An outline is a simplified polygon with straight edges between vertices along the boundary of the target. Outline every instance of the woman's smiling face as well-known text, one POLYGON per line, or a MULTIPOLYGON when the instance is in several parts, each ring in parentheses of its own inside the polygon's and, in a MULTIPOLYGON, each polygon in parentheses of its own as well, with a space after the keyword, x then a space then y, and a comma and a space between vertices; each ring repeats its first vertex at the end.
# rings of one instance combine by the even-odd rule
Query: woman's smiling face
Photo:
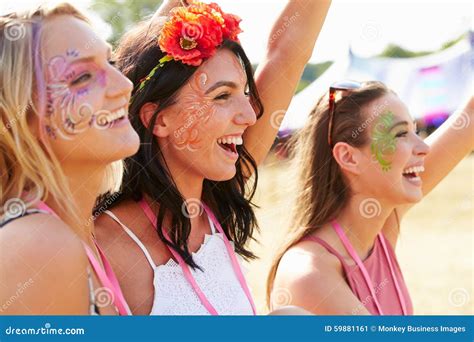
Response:
POLYGON ((45 22, 42 34, 42 66, 45 83, 46 111, 42 123, 46 132, 46 137, 58 159, 64 164, 82 165, 89 164, 105 165, 136 153, 139 145, 139 139, 128 119, 128 105, 132 88, 131 82, 110 64, 111 54, 110 47, 94 33, 87 23, 72 16, 63 15, 52 18, 45 22))
POLYGON ((242 136, 245 130, 256 122, 256 114, 250 103, 247 93, 247 78, 243 68, 236 55, 228 49, 221 49, 212 57, 203 63, 178 93, 174 104, 159 113, 154 132, 157 137, 167 165, 209 180, 220 181, 232 179, 236 172, 236 163, 239 158, 238 146, 243 144, 242 136))
POLYGON ((424 171, 424 158, 430 149, 417 134, 415 125, 404 103, 394 93, 389 93, 370 104, 364 111, 366 118, 370 123, 367 129, 369 143, 361 149, 362 154, 360 172, 357 182, 357 189, 362 192, 368 197, 374 197, 395 205, 417 202, 422 198, 421 180, 419 174, 424 171))

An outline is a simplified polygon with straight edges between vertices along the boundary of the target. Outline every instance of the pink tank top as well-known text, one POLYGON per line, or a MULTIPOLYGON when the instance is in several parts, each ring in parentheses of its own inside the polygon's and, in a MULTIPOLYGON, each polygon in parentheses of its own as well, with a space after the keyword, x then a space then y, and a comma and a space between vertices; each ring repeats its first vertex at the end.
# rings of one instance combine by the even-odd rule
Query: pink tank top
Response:
MULTIPOLYGON (((340 253, 338 252, 326 242, 318 237, 310 236, 302 239, 308 241, 312 241, 321 245, 340 260, 344 273, 345 278, 355 296, 360 300, 362 305, 373 315, 413 315, 413 308, 409 293, 407 288, 393 249, 389 242, 380 233, 377 237, 373 248, 370 254, 364 261, 361 261, 370 280, 367 282, 364 276, 362 268, 357 265, 348 265, 340 253), (371 281, 372 291, 368 288, 371 281), (374 293, 376 300, 371 299, 374 293)), ((338 234, 342 242, 350 254, 349 249, 353 249, 348 240, 342 235, 338 234)), ((358 308, 354 308, 352 313, 358 315, 358 308)))

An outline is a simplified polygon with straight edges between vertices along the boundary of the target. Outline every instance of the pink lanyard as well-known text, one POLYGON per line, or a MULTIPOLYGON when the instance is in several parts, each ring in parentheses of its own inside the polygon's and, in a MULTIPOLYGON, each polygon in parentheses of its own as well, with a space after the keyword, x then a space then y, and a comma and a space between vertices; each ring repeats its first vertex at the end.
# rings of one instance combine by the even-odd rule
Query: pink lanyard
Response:
MULTIPOLYGON (((376 297, 373 284, 367 271, 362 261, 346 236, 342 228, 335 219, 331 223, 332 225, 346 249, 358 266, 362 273, 366 283, 367 287, 368 287, 375 304, 380 315, 384 315, 381 306, 376 297)), ((388 262, 390 270, 395 286, 400 304, 402 308, 403 315, 407 315, 407 311, 404 297, 397 280, 391 260, 389 256, 386 244, 383 238, 379 232, 378 237, 383 248, 384 254, 388 262)))
POLYGON ((102 261, 104 265, 105 271, 104 271, 95 257, 92 251, 87 244, 83 242, 87 255, 92 266, 103 286, 104 286, 112 291, 114 304, 118 310, 119 314, 124 316, 132 314, 126 302, 115 274, 110 264, 106 258, 103 252, 94 239, 94 242, 99 252, 102 261))
MULTIPOLYGON (((233 249, 221 226, 209 208, 204 203, 203 206, 206 212, 206 213, 212 221, 217 229, 223 236, 224 243, 231 261, 233 269, 244 292, 247 297, 252 308, 253 314, 256 315, 255 305, 237 259, 233 249)), ((172 255, 178 262, 186 279, 190 283, 201 302, 211 315, 218 315, 216 310, 209 301, 197 283, 190 271, 189 267, 178 253, 170 247, 166 245, 172 255)), ((139 203, 150 222, 156 226, 157 218, 146 201, 143 198, 139 203)), ((169 236, 163 228, 163 233, 166 239, 170 240, 169 236)))
MULTIPOLYGON (((131 312, 126 302, 113 269, 105 256, 103 252, 94 239, 94 243, 98 250, 105 269, 104 271, 95 257, 92 251, 86 243, 82 241, 88 258, 102 285, 111 290, 114 303, 120 315, 130 315, 131 312)), ((60 219, 52 209, 43 202, 39 202, 37 206, 40 210, 46 211, 55 217, 60 219)))

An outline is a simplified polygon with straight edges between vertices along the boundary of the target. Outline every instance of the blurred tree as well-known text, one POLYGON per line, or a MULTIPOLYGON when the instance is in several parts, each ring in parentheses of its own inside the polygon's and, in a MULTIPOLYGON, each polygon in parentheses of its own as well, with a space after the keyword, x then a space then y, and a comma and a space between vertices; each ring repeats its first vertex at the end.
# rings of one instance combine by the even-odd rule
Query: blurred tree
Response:
POLYGON ((422 56, 429 54, 433 52, 425 51, 418 51, 416 52, 408 50, 400 46, 393 44, 389 44, 378 57, 402 58, 408 58, 422 56))
POLYGON ((333 62, 329 61, 324 62, 315 64, 308 63, 305 68, 301 79, 298 85, 296 92, 297 93, 304 89, 305 88, 321 75, 331 66, 333 62))
MULTIPOLYGON (((112 27, 112 33, 109 42, 115 46, 122 35, 137 22, 149 18, 158 9, 163 0, 92 0, 90 9, 95 12, 107 23, 112 27)), ((316 79, 325 71, 329 68, 332 63, 331 61, 315 64, 307 64, 302 76, 302 78, 297 88, 297 92, 302 90, 316 79)), ((416 52, 405 49, 403 47, 390 43, 378 57, 406 58, 422 56, 430 54, 437 51, 420 51, 416 52)), ((444 50, 465 38, 467 34, 464 34, 459 37, 443 44, 438 51, 444 50)), ((258 65, 254 65, 255 70, 258 65)))
POLYGON ((418 57, 428 55, 440 51, 444 50, 454 45, 467 37, 466 32, 460 36, 450 41, 443 43, 439 49, 434 51, 418 51, 416 52, 405 49, 404 48, 394 44, 389 44, 380 55, 376 56, 379 57, 404 58, 418 57))
POLYGON ((108 41, 115 46, 122 35, 134 24, 150 17, 158 9, 163 0, 92 0, 90 8, 93 11, 99 14, 102 19, 112 27, 112 34, 108 41))

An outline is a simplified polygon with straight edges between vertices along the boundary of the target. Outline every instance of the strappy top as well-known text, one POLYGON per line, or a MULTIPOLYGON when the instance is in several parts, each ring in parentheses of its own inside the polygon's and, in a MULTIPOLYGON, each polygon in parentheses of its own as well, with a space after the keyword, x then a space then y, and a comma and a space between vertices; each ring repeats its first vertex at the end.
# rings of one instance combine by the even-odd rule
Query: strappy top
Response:
MULTIPOLYGON (((102 268, 89 247, 82 241, 84 247, 91 266, 97 274, 97 276, 104 287, 102 289, 107 292, 106 296, 108 301, 113 301, 117 311, 121 315, 130 315, 131 312, 125 300, 115 275, 105 255, 94 239, 94 242, 98 251, 105 269, 102 268)), ((13 217, 6 217, 5 221, 1 222, 0 227, 1 229, 8 223, 25 216, 38 213, 49 214, 54 216, 59 219, 56 213, 43 202, 39 202, 36 208, 26 210, 13 217)), ((90 266, 87 267, 89 294, 89 315, 100 315, 99 309, 97 304, 96 297, 91 274, 90 266)))
MULTIPOLYGON (((93 284, 90 266, 88 266, 87 269, 88 282, 89 292, 89 315, 100 315, 99 308, 97 304, 93 284)), ((46 210, 37 209, 33 208, 34 209, 29 209, 22 212, 15 216, 10 216, 6 217, 4 221, 0 221, 0 228, 4 227, 9 223, 13 222, 13 221, 23 217, 35 214, 51 214, 46 210)))
MULTIPOLYGON (((216 231, 216 227, 208 216, 212 234, 206 234, 204 241, 198 251, 192 253, 193 259, 204 271, 189 269, 197 283, 220 315, 253 315, 253 309, 233 270, 230 258, 225 247, 222 234, 216 231)), ((139 238, 110 211, 103 212, 109 216, 121 226, 127 234, 139 247, 143 252, 154 273, 153 283, 154 289, 154 298, 150 315, 208 315, 209 313, 196 294, 192 287, 187 281, 179 264, 172 259, 162 265, 156 265, 149 252, 139 238)))
POLYGON ((34 209, 29 209, 22 212, 20 212, 16 215, 12 216, 13 215, 5 215, 5 219, 0 220, 0 228, 2 228, 8 224, 9 223, 15 220, 29 215, 42 213, 43 214, 49 214, 47 211, 33 208, 34 209))
MULTIPOLYGON (((369 255, 362 263, 372 284, 372 291, 369 287, 362 270, 357 264, 353 265, 348 265, 342 255, 325 241, 315 236, 308 236, 302 240, 311 241, 320 244, 330 253, 338 258, 343 268, 344 276, 353 293, 360 300, 362 305, 373 315, 381 315, 377 306, 377 301, 384 315, 413 315, 413 308, 410 296, 402 274, 394 251, 391 245, 385 238, 381 232, 377 237, 373 248, 369 255), (374 293, 376 300, 372 299, 374 293)), ((353 314, 357 315, 360 308, 354 308, 353 314)))

